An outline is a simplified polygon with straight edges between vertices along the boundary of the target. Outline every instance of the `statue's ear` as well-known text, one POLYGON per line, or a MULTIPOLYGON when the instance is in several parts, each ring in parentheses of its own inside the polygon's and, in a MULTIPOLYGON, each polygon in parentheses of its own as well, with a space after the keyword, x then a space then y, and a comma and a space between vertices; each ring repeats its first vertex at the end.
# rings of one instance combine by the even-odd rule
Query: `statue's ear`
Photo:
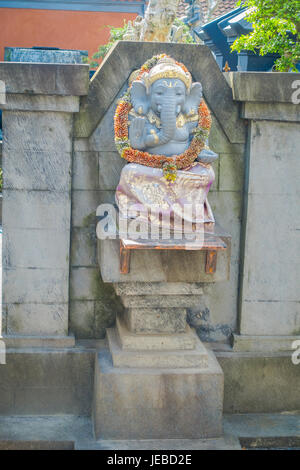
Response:
POLYGON ((200 83, 196 82, 192 84, 190 91, 187 95, 186 97, 186 101, 184 107, 184 113, 187 114, 193 112, 196 114, 198 110, 198 108, 202 98, 202 87, 200 83))
POLYGON ((147 94, 146 88, 144 84, 140 81, 136 80, 138 81, 133 81, 130 92, 131 96, 131 101, 135 111, 139 114, 143 115, 147 114, 147 113, 149 109, 149 97, 147 94))

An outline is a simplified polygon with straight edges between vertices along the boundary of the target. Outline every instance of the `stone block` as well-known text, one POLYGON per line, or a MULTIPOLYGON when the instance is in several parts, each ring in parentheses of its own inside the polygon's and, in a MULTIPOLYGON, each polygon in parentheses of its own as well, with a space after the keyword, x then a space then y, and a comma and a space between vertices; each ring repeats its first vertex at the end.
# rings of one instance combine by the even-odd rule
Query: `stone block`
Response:
POLYGON ((299 387, 300 389, 300 369, 299 365, 293 365, 291 358, 291 352, 259 352, 217 352, 216 355, 224 374, 225 381, 224 394, 224 413, 265 413, 286 412, 299 410, 300 406, 299 387))
MULTIPOLYGON (((60 162, 63 172, 64 164, 63 154, 72 152, 71 134, 72 124, 72 115, 68 113, 42 112, 33 112, 17 111, 19 112, 3 111, 3 137, 4 147, 3 152, 4 158, 9 151, 14 164, 22 165, 21 157, 26 151, 43 156, 45 160, 52 163, 54 170, 60 162), (15 158, 13 153, 16 154, 15 158)), ((37 161, 33 159, 33 165, 36 164, 36 171, 40 168, 41 175, 43 171, 43 160, 37 161)), ((30 160, 25 162, 30 165, 30 160)))
POLYGON ((262 299, 252 300, 243 298, 242 313, 240 323, 240 333, 244 335, 260 335, 264 336, 283 335, 300 335, 300 314, 299 301, 294 301, 286 299, 279 300, 273 299, 262 299))
POLYGON ((292 103, 292 99, 293 89, 292 85, 294 81, 300 79, 300 74, 280 72, 275 74, 270 74, 267 72, 252 72, 248 73, 242 72, 231 72, 230 75, 232 86, 233 99, 239 101, 263 102, 276 103, 292 103))
POLYGON ((300 111, 299 106, 295 106, 295 104, 289 103, 270 103, 245 102, 243 105, 242 115, 245 119, 258 120, 264 120, 268 121, 272 120, 276 121, 299 122, 300 120, 300 111))
POLYGON ((244 159, 242 154, 227 154, 223 153, 219 155, 220 162, 219 179, 219 191, 242 191, 244 183, 244 159))
POLYGON ((74 334, 76 338, 95 338, 95 312, 94 301, 81 301, 77 300, 70 302, 70 313, 69 330, 74 334))
POLYGON ((245 301, 279 301, 294 302, 299 300, 298 280, 300 275, 300 268, 296 255, 298 248, 298 237, 297 232, 300 222, 298 207, 297 195, 264 194, 263 200, 260 194, 251 194, 248 198, 248 220, 245 245, 246 257, 244 267, 244 279, 243 296, 245 301))
POLYGON ((127 308, 161 308, 172 308, 183 307, 181 308, 194 307, 199 305, 199 296, 193 295, 180 295, 166 296, 162 295, 152 296, 143 296, 141 295, 135 296, 121 296, 122 304, 127 308))
POLYGON ((70 275, 70 295, 72 300, 93 300, 100 297, 97 291, 98 287, 98 282, 100 281, 98 273, 99 272, 98 268, 90 267, 72 267, 70 275))
POLYGON ((267 336, 243 335, 233 334, 233 350, 240 352, 268 352, 291 351, 294 349, 293 343, 298 340, 300 345, 300 336, 267 336))
POLYGON ((58 231, 54 229, 50 229, 46 230, 42 229, 8 229, 5 233, 3 241, 3 267, 37 268, 52 269, 63 269, 68 270, 69 260, 69 231, 58 231))
MULTIPOLYGON (((300 130, 300 123, 293 123, 262 121, 258 121, 251 124, 251 151, 249 159, 249 184, 248 193, 266 196, 277 196, 280 194, 287 197, 294 195, 295 199, 295 203, 298 203, 296 196, 298 180, 299 161, 295 146, 298 142, 298 137, 300 130)), ((287 211, 291 206, 287 204, 287 211)))
POLYGON ((44 191, 16 190, 3 189, 3 196, 4 200, 3 209, 3 223, 4 231, 12 229, 47 229, 60 231, 69 230, 70 226, 71 200, 69 192, 44 191))
POLYGON ((71 183, 70 175, 71 167, 71 153, 63 152, 56 151, 53 155, 51 152, 24 150, 20 149, 16 151, 9 151, 9 153, 4 155, 4 160, 3 164, 4 174, 3 189, 26 190, 33 190, 69 192, 71 183))
POLYGON ((75 113, 79 112, 80 106, 79 97, 71 96, 57 96, 33 95, 20 94, 6 93, 6 103, 1 105, 2 110, 25 111, 43 111, 64 112, 75 113))
POLYGON ((6 357, 7 361, 6 365, 0 367, 1 398, 0 403, 1 415, 32 415, 59 414, 66 414, 67 410, 70 414, 79 415, 90 415, 91 411, 93 377, 94 371, 94 360, 95 352, 89 348, 83 349, 79 347, 58 349, 40 348, 29 348, 23 349, 7 349, 6 357), (6 390, 5 394, 2 389, 6 390))
POLYGON ((89 190, 98 189, 99 183, 98 184, 99 164, 98 162, 99 158, 99 153, 91 151, 75 151, 73 158, 73 178, 72 185, 73 189, 85 190, 89 190))
POLYGON ((151 369, 117 368, 112 366, 111 358, 108 352, 104 350, 99 353, 95 365, 95 381, 93 414, 96 438, 109 439, 151 439, 216 437, 222 435, 223 379, 223 373, 214 356, 209 353, 208 367, 204 369, 191 368, 187 369, 151 369))
MULTIPOLYGON (((46 387, 34 387, 30 388, 21 387, 15 390, 14 403, 13 412, 18 415, 35 414, 42 414, 51 415, 57 412, 59 402, 61 411, 65 414, 70 414, 75 411, 74 403, 78 398, 78 390, 71 388, 65 388, 50 386, 46 387)), ((77 407, 77 412, 83 407, 77 407)))
POLYGON ((194 331, 187 325, 186 326, 185 332, 173 334, 141 334, 137 335, 128 330, 128 329, 122 320, 117 316, 116 327, 117 337, 122 349, 131 351, 133 350, 137 351, 146 350, 156 351, 173 350, 192 350, 196 347, 196 342, 199 341, 194 331))
MULTIPOLYGON (((214 114, 211 111, 212 123, 209 136, 209 145, 212 150, 218 154, 221 153, 243 153, 244 149, 244 143, 232 143, 226 135, 214 114)), ((215 164, 214 167, 215 170, 215 164)))
POLYGON ((90 190, 74 190, 72 193, 72 223, 73 227, 87 227, 92 224, 95 224, 96 220, 96 210, 99 204, 103 203, 102 196, 102 191, 90 190))
MULTIPOLYGON (((114 140, 114 116, 117 105, 116 99, 109 107, 101 120, 99 124, 89 138, 88 141, 90 148, 94 150, 99 150, 102 152, 116 152, 116 148, 114 140)), ((120 92, 118 92, 118 98, 120 98, 125 92, 127 88, 127 84, 125 84, 120 92)))
POLYGON ((58 95, 67 95, 82 96, 87 94, 89 83, 89 66, 84 64, 58 64, 28 63, 0 62, 0 79, 6 83, 6 89, 7 93, 35 94, 58 95))
POLYGON ((201 251, 157 250, 132 250, 130 270, 129 274, 121 274, 119 266, 119 241, 107 239, 105 240, 98 240, 98 260, 103 281, 117 283, 130 282, 180 282, 193 283, 202 282, 207 283, 228 280, 229 276, 230 242, 227 242, 228 246, 227 250, 218 252, 217 271, 213 274, 209 274, 205 273, 205 267, 206 253, 201 251))
POLYGON ((0 403, 0 411, 1 415, 5 415, 7 412, 7 410, 12 410, 13 408, 14 397, 10 390, 2 387, 0 387, 0 394, 1 398, 0 403))
POLYGON ((122 306, 117 302, 115 298, 109 298, 108 286, 103 285, 104 289, 103 295, 101 300, 95 300, 95 327, 94 338, 104 338, 106 334, 106 328, 111 327, 115 324, 116 316, 117 312, 122 312, 122 306))
POLYGON ((3 340, 7 349, 11 349, 36 348, 48 348, 53 349, 58 348, 71 348, 75 346, 75 339, 72 334, 67 336, 36 336, 14 335, 4 335, 3 340))
POLYGON ((122 169, 126 164, 126 161, 120 157, 120 156, 117 152, 113 152, 101 151, 99 154, 99 188, 103 190, 115 190, 119 182, 122 169))
POLYGON ((56 304, 68 302, 68 288, 69 270, 59 269, 50 269, 36 268, 34 269, 17 267, 19 268, 5 268, 3 271, 3 302, 20 304, 31 303, 43 304, 47 305, 52 303, 56 304))
POLYGON ((97 151, 100 149, 94 149, 90 147, 90 142, 88 138, 74 138, 73 141, 74 151, 83 152, 93 151, 97 151))
POLYGON ((115 283, 114 288, 118 296, 127 296, 134 295, 132 296, 143 295, 203 295, 203 287, 201 283, 167 282, 168 283, 160 282, 129 282, 125 283, 115 283))
POLYGON ((96 246, 97 248, 95 228, 92 226, 87 228, 73 228, 71 236, 71 265, 74 267, 89 267, 97 265, 96 254, 96 246))
POLYGON ((108 343, 114 367, 123 368, 188 368, 192 368, 196 367, 205 369, 204 368, 208 367, 208 355, 206 350, 202 343, 198 340, 195 345, 195 349, 191 350, 175 350, 171 351, 165 350, 149 350, 145 351, 141 350, 136 350, 130 351, 122 349, 119 344, 115 329, 112 328, 107 330, 108 343))
POLYGON ((213 341, 224 342, 229 342, 233 331, 236 331, 237 325, 238 286, 238 262, 235 263, 231 262, 231 270, 230 281, 207 284, 202 288, 204 292, 198 307, 190 309, 188 319, 190 325, 195 327, 198 334, 201 340, 209 342, 213 341))
POLYGON ((124 321, 130 331, 137 334, 140 333, 177 333, 184 332, 186 327, 186 308, 128 308, 124 313, 124 321))
POLYGON ((22 303, 18 304, 7 304, 7 335, 28 335, 37 336, 68 335, 68 304, 55 304, 35 303, 27 304, 22 303))

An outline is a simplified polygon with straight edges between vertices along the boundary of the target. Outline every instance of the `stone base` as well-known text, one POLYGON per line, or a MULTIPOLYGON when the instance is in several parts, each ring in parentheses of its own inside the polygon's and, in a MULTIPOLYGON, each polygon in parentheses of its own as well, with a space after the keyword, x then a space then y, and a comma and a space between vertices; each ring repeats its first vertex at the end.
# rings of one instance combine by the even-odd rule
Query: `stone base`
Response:
POLYGON ((118 368, 113 366, 111 355, 107 349, 98 353, 95 365, 95 379, 93 415, 95 435, 97 439, 191 439, 217 437, 222 436, 223 386, 223 373, 213 353, 208 351, 208 364, 206 368, 163 369, 155 368, 118 368))

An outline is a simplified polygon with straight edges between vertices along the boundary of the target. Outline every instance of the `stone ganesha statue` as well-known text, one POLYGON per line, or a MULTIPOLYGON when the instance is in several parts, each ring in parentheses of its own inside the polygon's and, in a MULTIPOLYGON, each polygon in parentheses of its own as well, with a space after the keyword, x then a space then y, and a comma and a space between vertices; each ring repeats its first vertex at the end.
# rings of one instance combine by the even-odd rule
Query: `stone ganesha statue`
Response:
POLYGON ((115 116, 115 142, 121 156, 131 162, 123 168, 116 192, 116 199, 121 216, 128 217, 128 208, 135 203, 144 207, 152 223, 161 224, 162 216, 173 220, 173 228, 182 227, 182 220, 192 223, 214 223, 214 218, 207 199, 207 194, 214 179, 214 173, 211 163, 219 157, 208 148, 207 143, 211 121, 209 112, 202 98, 202 87, 200 83, 192 83, 192 77, 184 65, 165 55, 152 57, 136 74, 136 79, 132 81, 130 88, 123 98, 119 101, 115 116), (184 210, 186 205, 193 208, 188 213, 184 210))

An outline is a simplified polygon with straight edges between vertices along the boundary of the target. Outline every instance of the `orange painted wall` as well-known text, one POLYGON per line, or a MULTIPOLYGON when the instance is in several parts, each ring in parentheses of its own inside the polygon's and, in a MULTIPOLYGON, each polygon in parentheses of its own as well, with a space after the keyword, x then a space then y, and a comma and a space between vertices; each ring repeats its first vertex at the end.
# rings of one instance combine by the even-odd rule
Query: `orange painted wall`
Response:
POLYGON ((22 47, 43 46, 85 50, 91 55, 95 52, 100 44, 105 44, 109 37, 109 28, 105 27, 107 25, 118 27, 124 25, 124 19, 134 19, 137 15, 132 13, 98 12, 75 11, 43 10, 0 8, 0 61, 4 60, 4 47, 22 47))

